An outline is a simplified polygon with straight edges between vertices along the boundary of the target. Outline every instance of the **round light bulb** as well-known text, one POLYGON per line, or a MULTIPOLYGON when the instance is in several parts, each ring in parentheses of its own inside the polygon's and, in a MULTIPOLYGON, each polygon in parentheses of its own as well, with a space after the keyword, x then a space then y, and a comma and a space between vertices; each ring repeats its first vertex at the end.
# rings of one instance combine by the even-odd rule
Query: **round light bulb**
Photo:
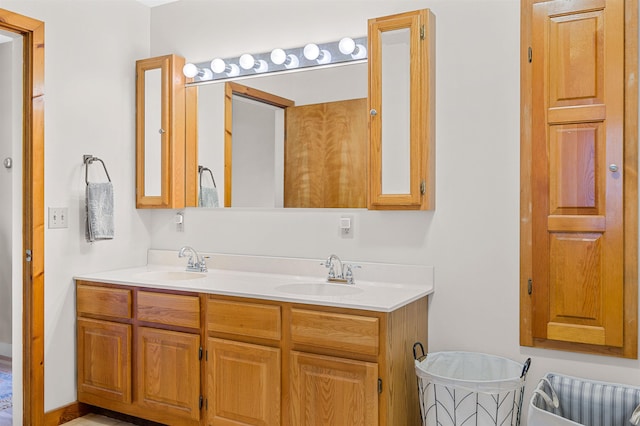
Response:
POLYGON ((222 73, 226 70, 227 66, 223 59, 220 58, 216 58, 211 61, 211 70, 215 73, 220 74, 218 73, 222 73))
POLYGON ((288 69, 297 68, 299 65, 299 61, 298 57, 292 54, 289 54, 286 59, 285 66, 288 69))
POLYGON ((319 47, 315 44, 311 43, 306 45, 303 50, 303 53, 306 59, 311 60, 315 60, 319 57, 320 51, 319 47))
POLYGON ((287 56, 284 50, 279 48, 277 48, 272 51, 270 56, 271 60, 274 64, 281 65, 286 61, 287 57, 287 56))
POLYGON ((340 39, 338 47, 341 53, 345 55, 349 55, 352 54, 355 49, 356 45, 354 40, 351 38, 347 37, 340 39))
POLYGON ((188 78, 193 78, 198 75, 199 70, 198 69, 195 65, 191 63, 188 63, 184 65, 183 70, 183 74, 188 78))
POLYGON ((351 55, 353 59, 363 59, 367 57, 367 51, 366 47, 360 44, 357 44, 355 49, 353 53, 351 55))
POLYGON ((239 61, 240 67, 241 67, 246 70, 252 69, 255 65, 255 61, 252 55, 250 54, 244 54, 240 56, 239 61))

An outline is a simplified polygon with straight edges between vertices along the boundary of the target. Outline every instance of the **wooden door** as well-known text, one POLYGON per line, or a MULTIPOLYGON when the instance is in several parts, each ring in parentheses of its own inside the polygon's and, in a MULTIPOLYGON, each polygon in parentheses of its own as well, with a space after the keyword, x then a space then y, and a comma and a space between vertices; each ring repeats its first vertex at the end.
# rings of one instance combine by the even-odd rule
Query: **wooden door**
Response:
POLYGON ((138 327, 137 332, 137 375, 137 382, 136 387, 138 403, 145 408, 194 420, 198 420, 200 416, 200 362, 199 358, 200 344, 200 335, 143 327, 138 327))
POLYGON ((291 424, 299 426, 378 426, 378 364, 292 351, 290 358, 290 406, 291 424))
POLYGON ((569 1, 559 0, 533 4, 532 49, 533 82, 532 173, 532 258, 533 338, 617 347, 623 346, 624 311, 623 286, 623 186, 624 36, 623 2, 618 0, 585 0, 569 1))
POLYGON ((77 322, 78 334, 78 357, 77 379, 78 383, 78 400, 87 402, 84 395, 92 395, 100 398, 127 403, 131 403, 131 325, 91 319, 78 318, 77 322))
POLYGON ((367 100, 364 98, 286 108, 286 121, 284 207, 328 208, 366 208, 367 201, 367 100))
POLYGON ((213 426, 231 426, 250 425, 277 426, 281 424, 280 407, 281 384, 280 349, 220 339, 209 338, 208 343, 209 358, 208 363, 208 425, 213 426))

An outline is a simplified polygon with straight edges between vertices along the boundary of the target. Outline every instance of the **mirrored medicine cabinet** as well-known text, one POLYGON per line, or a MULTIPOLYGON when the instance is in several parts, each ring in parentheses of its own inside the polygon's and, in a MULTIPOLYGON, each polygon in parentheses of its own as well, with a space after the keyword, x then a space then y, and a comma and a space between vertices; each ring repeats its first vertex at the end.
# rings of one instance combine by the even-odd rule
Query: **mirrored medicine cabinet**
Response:
POLYGON ((293 73, 273 73, 200 85, 185 85, 180 69, 185 60, 173 55, 137 61, 137 208, 224 207, 281 208, 363 208, 383 210, 425 210, 435 208, 434 97, 434 16, 428 9, 368 20, 368 61, 333 67, 318 67, 293 73))

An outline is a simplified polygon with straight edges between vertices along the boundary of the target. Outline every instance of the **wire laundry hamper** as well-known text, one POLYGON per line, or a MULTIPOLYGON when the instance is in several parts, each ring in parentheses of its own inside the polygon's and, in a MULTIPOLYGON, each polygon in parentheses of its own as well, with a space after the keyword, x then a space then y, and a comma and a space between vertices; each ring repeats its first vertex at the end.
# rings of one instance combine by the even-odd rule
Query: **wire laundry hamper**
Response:
POLYGON ((457 426, 470 425, 487 426, 491 425, 502 426, 516 426, 520 425, 526 375, 531 362, 530 358, 523 364, 502 357, 472 352, 437 352, 425 354, 422 344, 418 342, 413 347, 422 421, 424 426, 457 426))

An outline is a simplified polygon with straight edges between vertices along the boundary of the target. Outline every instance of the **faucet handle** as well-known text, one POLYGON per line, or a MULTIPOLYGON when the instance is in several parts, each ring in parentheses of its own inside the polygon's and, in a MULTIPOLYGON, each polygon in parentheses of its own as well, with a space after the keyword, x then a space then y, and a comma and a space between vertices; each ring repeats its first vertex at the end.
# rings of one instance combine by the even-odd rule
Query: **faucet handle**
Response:
POLYGON ((335 278, 335 274, 334 267, 333 263, 330 261, 326 261, 328 262, 321 262, 320 265, 324 266, 329 269, 328 276, 328 278, 335 278))
POLYGON ((347 283, 349 284, 353 284, 355 283, 352 269, 357 269, 362 268, 361 265, 355 264, 345 264, 346 270, 345 275, 345 279, 347 279, 347 283))

